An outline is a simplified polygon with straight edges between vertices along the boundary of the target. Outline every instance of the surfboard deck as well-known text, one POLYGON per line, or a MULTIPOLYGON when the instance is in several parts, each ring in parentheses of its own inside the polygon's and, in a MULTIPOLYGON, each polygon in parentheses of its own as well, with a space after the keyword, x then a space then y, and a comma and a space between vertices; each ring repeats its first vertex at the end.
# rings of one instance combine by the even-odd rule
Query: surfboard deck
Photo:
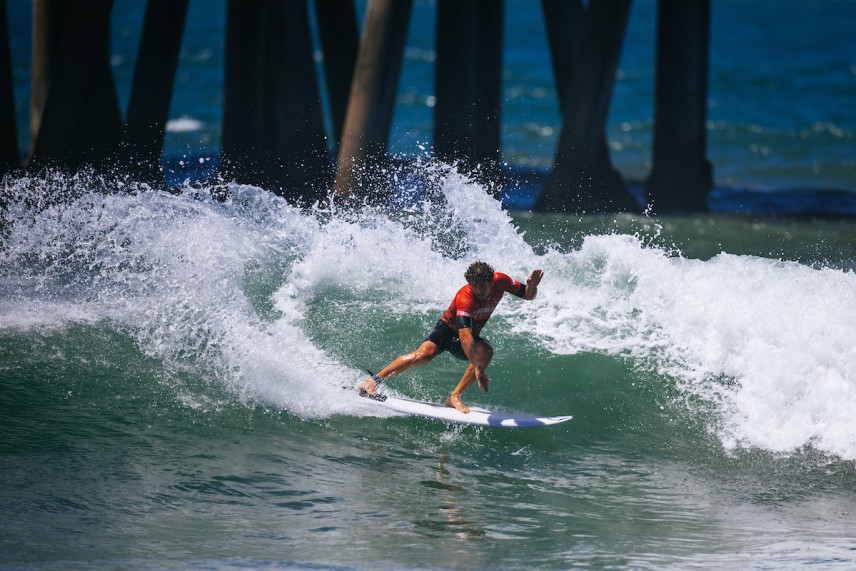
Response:
POLYGON ((573 416, 560 416, 544 417, 522 413, 493 411, 478 407, 470 406, 470 412, 465 414, 453 408, 440 404, 385 395, 371 395, 361 391, 361 395, 380 406, 397 412, 456 423, 483 426, 509 428, 527 428, 540 427, 558 424, 570 420, 573 416))

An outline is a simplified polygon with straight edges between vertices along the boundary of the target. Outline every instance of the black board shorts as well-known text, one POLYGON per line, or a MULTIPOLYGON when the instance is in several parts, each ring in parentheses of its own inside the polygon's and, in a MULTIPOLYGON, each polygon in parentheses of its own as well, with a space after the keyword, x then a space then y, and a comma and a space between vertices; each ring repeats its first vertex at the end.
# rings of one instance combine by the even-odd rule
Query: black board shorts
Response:
MULTIPOLYGON (((430 341, 437 345, 439 352, 447 351, 455 357, 464 360, 469 360, 463 350, 460 340, 455 331, 450 328, 445 322, 439 320, 425 341, 430 341)), ((476 341, 480 339, 479 335, 473 335, 476 341)))

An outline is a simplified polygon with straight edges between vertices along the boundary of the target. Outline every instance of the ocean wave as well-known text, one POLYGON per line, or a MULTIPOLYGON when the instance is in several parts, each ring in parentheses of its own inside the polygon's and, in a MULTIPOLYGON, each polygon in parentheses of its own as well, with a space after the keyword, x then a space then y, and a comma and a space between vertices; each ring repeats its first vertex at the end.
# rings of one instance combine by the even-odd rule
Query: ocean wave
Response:
MULTIPOLYGON (((6 181, 7 194, 15 197, 7 211, 0 251, 0 329, 11 335, 71 323, 105 322, 134 340, 144 355, 160 360, 166 372, 203 370, 242 402, 261 404, 305 418, 374 414, 351 391, 342 391, 362 377, 360 347, 375 344, 376 328, 361 321, 409 318, 424 324, 436 318, 462 284, 464 269, 474 259, 483 259, 521 280, 537 266, 547 273, 537 299, 530 303, 508 300, 499 306, 491 335, 501 343, 524 336, 541 351, 519 356, 523 370, 551 360, 589 353, 625 359, 638 371, 652 373, 679 395, 668 405, 704 417, 704 425, 726 450, 754 448, 785 454, 807 447, 855 460, 853 409, 856 399, 856 351, 848 341, 856 335, 856 277, 853 272, 725 252, 708 260, 695 260, 655 244, 646 235, 594 234, 568 240, 566 219, 540 218, 551 241, 532 245, 507 211, 478 184, 448 166, 429 162, 417 166, 423 184, 418 188, 394 175, 395 206, 329 207, 302 210, 260 188, 234 184, 215 187, 191 186, 176 195, 141 187, 117 194, 88 189, 86 178, 6 181), (42 196, 62 188, 69 199, 47 202, 42 196), (323 316, 344 313, 331 321, 342 328, 327 332, 323 316)), ((376 355, 389 360, 412 347, 400 339, 390 339, 376 355)))

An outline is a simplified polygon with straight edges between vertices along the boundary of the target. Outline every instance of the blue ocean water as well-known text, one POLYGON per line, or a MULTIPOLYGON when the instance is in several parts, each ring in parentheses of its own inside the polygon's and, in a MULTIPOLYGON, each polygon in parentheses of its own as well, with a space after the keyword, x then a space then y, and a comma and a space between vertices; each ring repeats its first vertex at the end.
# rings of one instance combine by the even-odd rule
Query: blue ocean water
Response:
MULTIPOLYGON (((733 0, 712 2, 708 143, 717 188, 709 200, 714 212, 856 212, 856 154, 856 45, 851 36, 856 24, 856 3, 852 0, 760 0, 748 3, 733 0)), ((506 39, 503 69, 502 159, 511 167, 543 171, 551 166, 560 127, 559 112, 540 4, 525 0, 506 1, 506 39)), ((164 154, 180 168, 217 156, 222 105, 225 0, 191 1, 164 154)), ((641 0, 634 3, 620 65, 608 125, 608 137, 614 165, 631 181, 643 181, 651 169, 655 53, 656 1, 641 0)), ((434 57, 434 2, 415 1, 390 142, 391 151, 408 157, 430 153, 434 57)), ((145 0, 117 0, 114 11, 111 62, 123 109, 127 104, 145 0)), ((14 0, 8 3, 20 145, 25 150, 28 143, 29 61, 31 46, 31 2, 14 0)), ((518 196, 511 196, 510 205, 526 208, 535 189, 522 187, 518 196)), ((358 13, 361 17, 366 3, 358 2, 358 13)))
MULTIPOLYGON (((262 189, 231 184, 225 201, 203 184, 171 194, 124 182, 123 193, 98 177, 52 175, 4 182, 9 204, 0 233, 0 514, 0 567, 19 569, 613 569, 852 568, 856 563, 853 517, 856 512, 856 313, 856 237, 848 220, 747 220, 742 217, 584 217, 508 212, 478 184, 439 164, 418 166, 434 177, 437 196, 405 206, 302 210, 262 189), (482 334, 495 345, 490 393, 467 392, 465 403, 496 409, 575 417, 559 427, 515 431, 464 427, 388 414, 346 388, 420 343, 459 288, 469 261, 482 258, 519 279, 538 266, 546 273, 535 301, 504 299, 482 334), (65 200, 46 206, 39 198, 62 192, 65 200)), ((432 363, 388 380, 388 390, 405 397, 441 401, 459 380, 463 363, 443 354, 432 363)))
MULTIPOLYGON (((709 144, 718 185, 709 201, 718 213, 689 216, 539 214, 525 211, 551 162, 559 117, 537 2, 508 1, 503 153, 524 182, 496 202, 481 184, 430 158, 433 3, 416 2, 392 137, 393 152, 417 158, 379 182, 399 200, 389 205, 297 207, 259 187, 184 179, 216 170, 222 101, 223 0, 193 0, 167 137, 167 165, 176 193, 163 192, 128 178, 50 172, 3 179, 0 222, 0 569, 331 569, 851 569, 856 567, 856 345, 856 235, 851 218, 755 217, 727 212, 851 212, 842 197, 854 195, 854 1, 715 1, 709 144), (546 273, 535 301, 504 298, 484 332, 496 348, 490 393, 467 392, 465 402, 496 409, 575 417, 559 427, 521 431, 480 429, 387 414, 346 388, 420 343, 461 284, 468 263, 481 258, 519 279, 538 266, 546 273)), ((649 171, 652 108, 654 1, 635 2, 608 131, 615 164, 633 181, 649 171)), ((461 376, 461 362, 443 354, 430 364, 389 380, 387 390, 407 397, 441 401, 461 376)), ((144 1, 115 0, 112 62, 120 98, 126 103, 144 1)), ((30 1, 9 0, 22 150, 26 142, 30 1)))

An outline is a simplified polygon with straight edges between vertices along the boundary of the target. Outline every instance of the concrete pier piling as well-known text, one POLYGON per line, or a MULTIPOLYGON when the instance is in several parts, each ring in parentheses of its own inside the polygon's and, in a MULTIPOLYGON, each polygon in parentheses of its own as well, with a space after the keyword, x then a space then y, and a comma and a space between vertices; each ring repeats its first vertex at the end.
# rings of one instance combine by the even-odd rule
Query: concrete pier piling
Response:
POLYGON ((659 0, 658 13, 654 143, 652 172, 646 182, 647 197, 656 213, 698 212, 707 210, 706 197, 713 185, 712 168, 706 157, 706 135, 710 14, 710 0, 659 0))
POLYGON ((123 140, 120 165, 144 181, 163 184, 163 176, 160 167, 165 131, 174 85, 189 0, 148 0, 139 51, 131 91, 123 140))
POLYGON ((86 164, 98 165, 114 157, 122 137, 122 119, 109 61, 109 26, 113 0, 93 0, 86 2, 65 2, 61 0, 34 0, 34 60, 32 81, 34 97, 31 112, 33 134, 28 164, 34 167, 55 166, 73 171, 86 164))
POLYGON ((301 202, 312 202, 323 196, 323 181, 327 180, 328 165, 327 144, 311 42, 307 4, 305 0, 274 2, 266 0, 229 0, 228 4, 221 167, 226 177, 262 186, 276 193, 301 202))
MULTIPOLYGON (((385 162, 409 27, 414 0, 368 0, 361 31, 355 0, 263 0, 226 0, 225 49, 220 167, 223 178, 258 185, 303 204, 325 199, 330 192, 341 198, 367 192, 366 176, 376 174, 385 162), (318 54, 323 62, 323 86, 319 80, 318 54)), ((83 166, 105 167, 154 184, 163 184, 161 157, 190 0, 148 0, 126 117, 120 109, 110 65, 110 26, 114 0, 33 0, 34 23, 30 105, 30 141, 23 167, 35 169, 53 165, 72 171, 83 166)), ((611 161, 606 126, 632 0, 544 0, 531 6, 543 13, 562 121, 550 179, 534 207, 542 211, 595 213, 640 210, 611 161)), ((433 149, 436 157, 493 184, 502 180, 502 121, 505 0, 437 0, 433 149)), ((644 187, 655 212, 703 212, 713 179, 706 144, 710 0, 658 0, 656 75, 652 168, 644 187)), ((0 1, 0 174, 22 167, 17 133, 6 0, 0 1)))
POLYGON ((0 176, 18 167, 19 161, 19 155, 11 62, 11 56, 9 30, 7 18, 6 0, 0 0, 0 176))
POLYGON ((439 0, 437 16, 434 127, 434 150, 437 157, 444 161, 457 163, 467 171, 478 169, 481 176, 494 179, 499 173, 501 141, 500 136, 502 50, 504 3, 500 0, 439 0))
POLYGON ((536 202, 536 209, 555 212, 570 211, 592 213, 637 210, 638 206, 627 191, 624 180, 611 164, 608 151, 605 129, 618 64, 631 4, 631 0, 591 0, 585 12, 581 44, 577 52, 570 75, 570 84, 565 86, 562 107, 563 123, 553 168, 547 187, 536 202))
POLYGON ((316 17, 323 54, 325 76, 334 141, 337 151, 342 135, 359 44, 359 34, 356 10, 353 0, 315 0, 316 17))
POLYGON ((383 160, 386 153, 408 24, 412 7, 412 0, 369 0, 362 37, 360 44, 338 156, 335 184, 336 197, 344 198, 359 190, 360 180, 383 160))

